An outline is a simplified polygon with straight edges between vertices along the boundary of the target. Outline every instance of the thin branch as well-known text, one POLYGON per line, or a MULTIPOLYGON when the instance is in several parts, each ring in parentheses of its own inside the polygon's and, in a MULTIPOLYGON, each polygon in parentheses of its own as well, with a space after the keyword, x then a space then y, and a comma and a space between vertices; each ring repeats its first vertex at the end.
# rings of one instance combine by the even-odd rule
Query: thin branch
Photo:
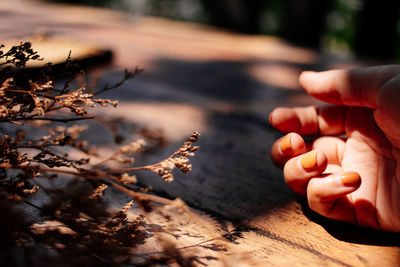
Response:
MULTIPOLYGON (((20 126, 24 124, 19 122, 17 122, 12 120, 8 121, 13 124, 20 125, 20 126)), ((0 120, 0 122, 1 122, 1 121, 0 120)))
POLYGON ((132 72, 131 72, 126 69, 124 73, 125 74, 124 78, 120 81, 110 86, 107 83, 102 89, 97 92, 94 93, 95 96, 105 92, 119 87, 128 80, 133 78, 135 77, 144 71, 144 69, 136 67, 134 71, 132 72))
POLYGON ((115 183, 112 183, 111 186, 116 189, 127 194, 133 198, 137 201, 140 206, 142 201, 148 201, 155 202, 166 205, 170 205, 174 203, 173 200, 171 200, 161 197, 153 195, 146 194, 138 192, 133 191, 127 188, 115 183))
MULTIPOLYGON (((162 162, 159 162, 157 163, 144 166, 134 167, 129 168, 117 169, 109 170, 104 173, 108 174, 119 173, 135 171, 142 170, 151 170, 158 167, 161 163, 162 162)), ((176 151, 166 159, 162 161, 164 161, 170 159, 177 155, 178 154, 177 152, 179 151, 176 151)))
POLYGON ((94 167, 97 167, 102 165, 108 161, 113 160, 115 156, 116 156, 121 152, 117 151, 115 152, 109 157, 95 164, 94 167))
POLYGON ((156 164, 149 165, 137 167, 126 168, 120 169, 115 169, 104 172, 107 174, 120 173, 124 172, 128 172, 142 170, 150 170, 156 165, 160 163, 156 163, 156 164))
POLYGON ((32 92, 31 91, 19 90, 9 89, 5 89, 6 92, 20 93, 24 93, 32 95, 32 92))
POLYGON ((97 177, 93 175, 103 175, 103 173, 94 171, 89 171, 85 172, 85 170, 82 172, 66 170, 62 169, 44 168, 39 168, 40 171, 47 172, 51 172, 64 174, 76 176, 86 178, 84 179, 99 180, 106 182, 103 178, 110 178, 115 182, 109 183, 112 187, 134 198, 139 205, 142 205, 141 202, 146 201, 156 202, 161 204, 168 205, 172 204, 174 200, 171 200, 157 196, 142 193, 133 191, 125 187, 118 184, 119 183, 118 179, 110 175, 104 173, 104 177, 97 177))

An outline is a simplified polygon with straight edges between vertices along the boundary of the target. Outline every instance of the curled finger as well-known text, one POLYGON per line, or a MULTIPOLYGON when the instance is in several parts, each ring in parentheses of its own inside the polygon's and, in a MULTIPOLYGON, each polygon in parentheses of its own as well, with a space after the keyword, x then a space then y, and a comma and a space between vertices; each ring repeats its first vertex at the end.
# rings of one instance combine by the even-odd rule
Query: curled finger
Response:
POLYGON ((305 143, 302 137, 296 133, 290 133, 280 138, 273 144, 270 152, 271 158, 276 165, 282 168, 286 162, 291 158, 297 156, 306 152, 306 148, 305 143))
POLYGON ((321 175, 325 170, 327 166, 328 162, 326 155, 320 150, 313 150, 309 152, 290 159, 286 163, 283 168, 285 181, 290 188, 297 193, 302 195, 306 195, 307 191, 308 182, 314 177, 321 175))
POLYGON ((356 219, 354 215, 354 206, 350 197, 348 195, 359 188, 361 184, 361 180, 360 175, 356 172, 345 172, 340 174, 338 173, 312 178, 308 183, 307 192, 307 198, 309 206, 311 209, 324 216, 334 219, 348 222, 355 223, 356 219))

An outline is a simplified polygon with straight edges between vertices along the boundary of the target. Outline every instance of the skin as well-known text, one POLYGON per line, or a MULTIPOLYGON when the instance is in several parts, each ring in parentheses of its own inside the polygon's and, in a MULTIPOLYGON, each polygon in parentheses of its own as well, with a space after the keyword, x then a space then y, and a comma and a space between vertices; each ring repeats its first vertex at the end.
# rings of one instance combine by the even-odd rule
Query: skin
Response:
POLYGON ((271 148, 271 156, 274 162, 283 169, 285 181, 290 188, 299 194, 306 196, 311 209, 329 218, 387 231, 400 232, 400 66, 389 65, 349 70, 335 70, 323 72, 303 72, 298 79, 308 94, 330 104, 319 107, 314 106, 289 108, 277 108, 270 113, 270 121, 272 125, 286 135, 276 141, 271 148), (309 151, 316 151, 316 166, 311 170, 305 170, 299 162, 309 151), (351 184, 342 183, 341 177, 348 172, 358 172, 361 181, 351 184), (281 150, 280 144, 290 135, 291 152, 286 154, 281 150), (306 143, 302 136, 317 136, 311 141, 306 143))

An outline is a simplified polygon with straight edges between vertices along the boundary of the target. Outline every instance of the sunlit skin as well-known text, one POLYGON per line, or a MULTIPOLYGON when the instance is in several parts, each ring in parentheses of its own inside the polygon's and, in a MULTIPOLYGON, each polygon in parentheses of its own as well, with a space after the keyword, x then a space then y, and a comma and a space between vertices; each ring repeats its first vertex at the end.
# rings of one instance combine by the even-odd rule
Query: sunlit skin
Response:
POLYGON ((350 70, 335 70, 323 72, 305 72, 300 75, 299 81, 308 94, 330 104, 322 107, 277 108, 270 113, 270 123, 285 135, 274 143, 271 149, 271 157, 278 166, 283 167, 284 178, 288 186, 297 193, 306 196, 311 209, 327 217, 334 219, 383 230, 400 232, 400 66, 390 65, 350 70), (310 142, 305 142, 302 136, 317 136, 310 142), (316 150, 316 155, 305 153, 316 150))

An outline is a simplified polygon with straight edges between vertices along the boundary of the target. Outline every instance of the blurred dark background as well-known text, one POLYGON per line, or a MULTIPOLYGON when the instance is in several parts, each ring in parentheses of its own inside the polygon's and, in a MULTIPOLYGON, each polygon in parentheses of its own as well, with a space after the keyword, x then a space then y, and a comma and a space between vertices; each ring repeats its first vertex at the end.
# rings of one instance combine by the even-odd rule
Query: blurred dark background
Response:
POLYGON ((296 45, 315 49, 345 56, 354 55, 358 58, 383 62, 400 62, 400 50, 398 44, 400 29, 399 19, 400 1, 396 0, 291 0, 156 0, 46 0, 49 1, 98 6, 127 11, 137 15, 161 16, 173 19, 207 24, 246 34, 265 34, 278 36, 296 45))

